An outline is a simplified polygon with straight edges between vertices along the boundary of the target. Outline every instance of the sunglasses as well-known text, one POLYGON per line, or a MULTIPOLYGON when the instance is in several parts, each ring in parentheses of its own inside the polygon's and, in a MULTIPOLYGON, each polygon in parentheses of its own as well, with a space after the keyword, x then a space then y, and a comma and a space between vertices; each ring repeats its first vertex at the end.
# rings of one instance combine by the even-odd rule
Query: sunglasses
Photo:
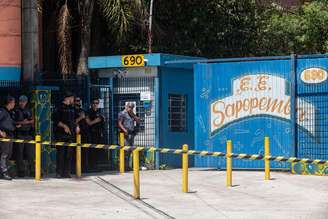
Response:
POLYGON ((100 103, 98 102, 93 102, 92 104, 98 105, 100 103))

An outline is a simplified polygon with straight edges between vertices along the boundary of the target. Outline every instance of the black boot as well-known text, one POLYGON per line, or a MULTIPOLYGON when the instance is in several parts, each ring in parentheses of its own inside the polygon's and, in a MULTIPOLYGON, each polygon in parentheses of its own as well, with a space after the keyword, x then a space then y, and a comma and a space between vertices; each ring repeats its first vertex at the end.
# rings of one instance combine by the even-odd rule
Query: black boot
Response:
POLYGON ((12 177, 6 172, 2 173, 2 175, 3 179, 8 180, 12 180, 12 177))

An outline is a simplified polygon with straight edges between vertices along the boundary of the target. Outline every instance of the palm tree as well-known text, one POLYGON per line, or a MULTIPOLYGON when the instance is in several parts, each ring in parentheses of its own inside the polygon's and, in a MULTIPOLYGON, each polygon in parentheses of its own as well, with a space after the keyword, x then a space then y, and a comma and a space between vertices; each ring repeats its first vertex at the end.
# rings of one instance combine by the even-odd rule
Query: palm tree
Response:
POLYGON ((107 26, 111 32, 115 33, 116 39, 113 39, 114 43, 119 43, 125 39, 125 34, 129 31, 132 26, 137 25, 144 25, 144 19, 146 15, 144 2, 141 0, 78 0, 78 8, 80 19, 80 34, 81 40, 80 45, 81 51, 78 59, 77 72, 76 72, 78 76, 85 75, 89 74, 87 63, 89 52, 90 44, 91 22, 94 15, 94 5, 98 4, 101 11, 101 16, 103 16, 107 22, 107 26))
POLYGON ((42 4, 49 3, 55 4, 57 9, 59 9, 57 20, 57 39, 59 47, 59 69, 64 79, 70 74, 74 72, 72 63, 71 44, 71 18, 69 5, 77 4, 79 17, 78 17, 80 29, 80 53, 78 59, 76 73, 79 76, 87 75, 89 74, 87 63, 90 47, 91 24, 93 16, 103 16, 106 20, 108 29, 114 34, 115 38, 112 43, 118 44, 124 41, 128 32, 137 25, 142 27, 144 31, 146 23, 145 20, 147 14, 144 0, 68 0, 52 1, 38 0, 39 4, 38 9, 42 14, 42 4), (94 13, 95 4, 98 4, 101 12, 99 15, 94 13))

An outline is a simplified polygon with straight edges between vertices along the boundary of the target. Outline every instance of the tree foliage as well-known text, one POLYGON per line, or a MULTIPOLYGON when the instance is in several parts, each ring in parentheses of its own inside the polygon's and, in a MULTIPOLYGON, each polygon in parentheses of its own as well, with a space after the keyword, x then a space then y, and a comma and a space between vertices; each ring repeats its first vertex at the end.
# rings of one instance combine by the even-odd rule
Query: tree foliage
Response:
POLYGON ((263 16, 263 22, 261 27, 262 45, 261 51, 259 53, 264 54, 268 53, 271 55, 278 55, 294 53, 301 54, 307 53, 311 54, 314 53, 328 53, 328 5, 327 1, 313 1, 310 3, 306 3, 301 7, 295 10, 285 10, 278 7, 274 7, 265 12, 263 16))

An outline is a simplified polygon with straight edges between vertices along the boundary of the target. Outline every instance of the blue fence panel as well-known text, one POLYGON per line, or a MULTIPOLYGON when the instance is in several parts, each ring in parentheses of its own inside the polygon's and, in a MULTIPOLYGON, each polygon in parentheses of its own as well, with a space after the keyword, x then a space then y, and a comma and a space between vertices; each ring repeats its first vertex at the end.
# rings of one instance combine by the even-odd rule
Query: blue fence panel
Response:
MULTIPOLYGON (((291 60, 265 60, 267 61, 245 62, 228 62, 209 64, 197 64, 195 67, 195 78, 194 82, 195 88, 195 150, 226 151, 226 140, 231 139, 233 142, 233 153, 264 154, 264 137, 269 136, 271 140, 271 155, 277 155, 290 156, 293 149, 292 142, 290 114, 291 97, 290 82, 291 60)), ((225 159, 212 157, 195 157, 195 166, 200 167, 214 167, 225 168, 225 159)), ((234 168, 263 168, 263 161, 258 161, 234 159, 233 164, 234 168)), ((290 165, 283 163, 275 162, 271 164, 273 168, 285 168, 290 165)))
POLYGON ((299 112, 298 115, 298 121, 299 125, 297 131, 297 135, 298 149, 297 147, 298 156, 313 159, 328 159, 328 81, 327 79, 328 75, 327 71, 328 67, 328 58, 310 58, 297 59, 297 95, 299 112))

